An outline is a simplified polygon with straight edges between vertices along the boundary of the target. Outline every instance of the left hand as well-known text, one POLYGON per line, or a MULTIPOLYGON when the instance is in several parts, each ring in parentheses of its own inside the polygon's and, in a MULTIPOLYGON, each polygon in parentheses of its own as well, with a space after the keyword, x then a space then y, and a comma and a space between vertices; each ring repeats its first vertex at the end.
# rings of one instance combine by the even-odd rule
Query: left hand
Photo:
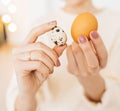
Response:
POLYGON ((73 41, 72 45, 68 46, 67 49, 68 68, 68 71, 72 74, 76 76, 80 81, 84 88, 85 92, 89 98, 96 100, 99 100, 102 94, 105 89, 105 84, 103 79, 99 74, 100 70, 104 68, 106 66, 107 62, 107 51, 103 42, 101 38, 96 31, 92 31, 90 34, 90 37, 91 41, 88 41, 88 39, 86 37, 82 36, 79 38, 79 44, 78 44, 74 42, 73 41))

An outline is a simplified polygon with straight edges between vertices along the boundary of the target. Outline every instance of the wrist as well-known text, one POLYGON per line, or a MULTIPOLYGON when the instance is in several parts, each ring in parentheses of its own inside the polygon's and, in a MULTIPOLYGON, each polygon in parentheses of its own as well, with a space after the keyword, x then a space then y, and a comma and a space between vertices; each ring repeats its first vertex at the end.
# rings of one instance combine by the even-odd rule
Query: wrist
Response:
POLYGON ((23 93, 25 94, 22 93, 19 93, 16 99, 15 106, 15 111, 22 111, 20 110, 25 111, 35 111, 36 107, 36 100, 35 95, 27 94, 23 93))
POLYGON ((29 100, 31 99, 35 99, 35 94, 27 93, 20 93, 19 92, 18 97, 22 99, 22 98, 26 99, 30 99, 29 100))
POLYGON ((101 98, 103 94, 105 91, 105 82, 103 78, 98 74, 94 76, 83 77, 85 78, 79 79, 84 89, 84 92, 86 96, 88 99, 96 102, 100 102, 101 100, 101 98))
POLYGON ((29 89, 23 89, 25 88, 21 89, 23 88, 19 88, 19 93, 18 94, 22 96, 31 96, 32 97, 36 95, 37 91, 38 90, 33 90, 33 88, 29 89))

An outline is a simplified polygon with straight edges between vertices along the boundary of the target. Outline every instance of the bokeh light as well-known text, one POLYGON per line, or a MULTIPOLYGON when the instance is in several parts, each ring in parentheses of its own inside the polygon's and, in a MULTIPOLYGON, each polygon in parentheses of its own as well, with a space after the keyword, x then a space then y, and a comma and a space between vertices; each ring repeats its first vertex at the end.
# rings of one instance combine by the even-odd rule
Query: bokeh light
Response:
POLYGON ((6 14, 2 16, 2 21, 5 23, 10 23, 12 18, 11 17, 10 15, 6 14))
POLYGON ((17 29, 17 25, 14 23, 10 23, 8 26, 8 30, 11 32, 15 32, 17 29))

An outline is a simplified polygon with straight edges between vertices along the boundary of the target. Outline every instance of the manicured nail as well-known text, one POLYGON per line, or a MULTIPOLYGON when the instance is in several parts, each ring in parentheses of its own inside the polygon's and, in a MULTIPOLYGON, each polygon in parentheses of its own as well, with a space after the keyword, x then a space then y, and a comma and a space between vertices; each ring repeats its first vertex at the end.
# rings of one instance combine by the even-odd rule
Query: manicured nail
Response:
POLYGON ((55 20, 48 23, 48 24, 53 26, 54 25, 58 22, 55 20))
POLYGON ((93 39, 97 39, 99 36, 97 32, 96 31, 92 31, 91 34, 91 35, 93 39))
POLYGON ((79 39, 80 43, 85 43, 86 42, 86 38, 84 36, 80 36, 79 39))
POLYGON ((61 65, 59 60, 57 60, 56 65, 57 67, 61 65))

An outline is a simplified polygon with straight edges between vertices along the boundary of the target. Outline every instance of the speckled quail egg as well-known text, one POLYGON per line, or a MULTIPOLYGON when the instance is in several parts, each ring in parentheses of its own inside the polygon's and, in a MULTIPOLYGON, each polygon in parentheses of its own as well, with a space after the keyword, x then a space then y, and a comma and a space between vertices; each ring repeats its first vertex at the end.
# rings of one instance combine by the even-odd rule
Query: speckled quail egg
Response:
POLYGON ((52 30, 48 33, 52 42, 56 45, 61 46, 65 45, 67 40, 67 36, 63 29, 61 27, 57 26, 54 26, 56 27, 52 28, 52 30))

